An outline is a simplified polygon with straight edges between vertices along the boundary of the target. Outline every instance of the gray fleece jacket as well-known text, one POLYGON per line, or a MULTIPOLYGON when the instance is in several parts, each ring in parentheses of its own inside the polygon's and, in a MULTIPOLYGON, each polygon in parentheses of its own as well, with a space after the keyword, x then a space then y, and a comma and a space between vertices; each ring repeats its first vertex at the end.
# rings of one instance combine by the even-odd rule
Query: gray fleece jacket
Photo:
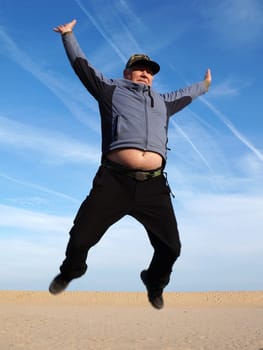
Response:
POLYGON ((169 117, 179 111, 187 105, 194 99, 207 91, 204 81, 200 82, 179 90, 166 93, 159 93, 155 91, 149 86, 131 81, 126 79, 108 79, 91 65, 82 51, 73 33, 67 33, 62 36, 63 43, 68 57, 75 72, 81 81, 90 93, 98 102, 101 117, 102 139, 102 154, 105 155, 111 150, 129 148, 133 148, 142 150, 155 152, 159 154, 163 157, 164 162, 166 161, 167 145, 167 136, 169 117))

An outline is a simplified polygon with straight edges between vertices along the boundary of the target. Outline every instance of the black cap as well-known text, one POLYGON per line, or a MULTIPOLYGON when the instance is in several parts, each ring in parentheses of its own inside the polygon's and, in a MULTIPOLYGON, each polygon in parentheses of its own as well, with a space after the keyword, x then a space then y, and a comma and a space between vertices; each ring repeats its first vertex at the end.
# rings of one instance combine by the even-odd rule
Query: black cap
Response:
POLYGON ((144 54, 135 54, 131 56, 128 61, 125 68, 127 69, 133 67, 131 66, 140 65, 144 65, 150 67, 153 73, 153 75, 157 74, 159 72, 160 68, 159 64, 151 60, 150 57, 144 54))

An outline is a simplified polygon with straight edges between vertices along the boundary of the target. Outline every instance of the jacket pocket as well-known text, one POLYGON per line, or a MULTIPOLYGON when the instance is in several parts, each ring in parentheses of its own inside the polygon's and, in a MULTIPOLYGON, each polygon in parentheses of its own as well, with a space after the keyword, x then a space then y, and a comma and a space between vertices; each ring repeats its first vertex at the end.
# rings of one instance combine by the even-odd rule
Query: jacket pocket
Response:
POLYGON ((113 117, 112 126, 112 140, 115 141, 118 139, 118 129, 119 119, 119 115, 117 115, 113 117))

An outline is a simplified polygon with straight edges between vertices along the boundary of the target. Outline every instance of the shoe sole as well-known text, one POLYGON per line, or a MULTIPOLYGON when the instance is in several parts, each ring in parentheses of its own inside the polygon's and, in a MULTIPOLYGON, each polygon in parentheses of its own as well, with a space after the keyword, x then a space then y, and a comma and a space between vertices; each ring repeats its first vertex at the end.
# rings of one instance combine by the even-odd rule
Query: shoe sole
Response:
MULTIPOLYGON (((140 275, 141 279, 145 286, 147 290, 148 299, 150 303, 154 308, 159 310, 163 308, 164 306, 164 304, 163 299, 161 303, 162 304, 156 304, 150 296, 150 292, 149 291, 150 287, 148 283, 146 274, 147 274, 146 270, 143 270, 140 275)), ((161 297, 162 299, 162 296, 161 297)))

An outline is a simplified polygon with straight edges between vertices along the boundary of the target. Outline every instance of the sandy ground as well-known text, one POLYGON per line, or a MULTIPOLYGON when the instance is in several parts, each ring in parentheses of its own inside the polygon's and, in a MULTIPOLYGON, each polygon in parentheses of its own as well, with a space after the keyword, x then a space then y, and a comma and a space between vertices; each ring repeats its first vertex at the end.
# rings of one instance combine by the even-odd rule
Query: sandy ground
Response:
POLYGON ((173 293, 165 293, 165 308, 161 310, 155 310, 148 303, 145 293, 68 292, 58 296, 51 296, 46 292, 0 291, 0 350, 121 350, 225 350, 229 349, 246 350, 263 350, 263 292, 173 293))

